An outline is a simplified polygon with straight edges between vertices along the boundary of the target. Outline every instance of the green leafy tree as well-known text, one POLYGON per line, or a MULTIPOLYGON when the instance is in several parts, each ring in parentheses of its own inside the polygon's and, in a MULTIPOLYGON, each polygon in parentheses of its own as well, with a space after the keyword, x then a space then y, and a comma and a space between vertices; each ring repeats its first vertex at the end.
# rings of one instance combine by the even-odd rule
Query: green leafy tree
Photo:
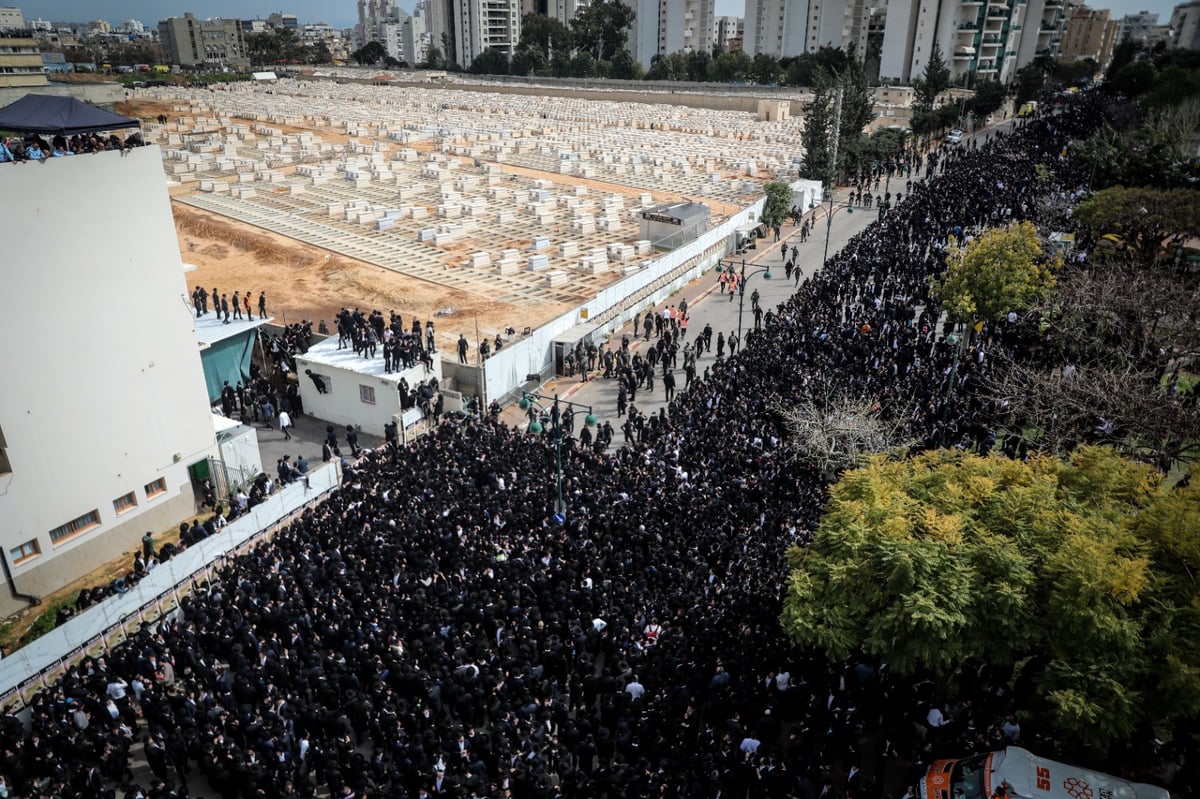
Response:
POLYGON ((443 55, 442 49, 435 45, 430 44, 426 51, 426 57, 422 65, 424 69, 440 70, 446 68, 446 61, 443 55))
POLYGON ((1119 246, 1133 252, 1144 265, 1151 265, 1164 256, 1173 245, 1200 234, 1200 190, 1181 189, 1167 190, 1148 188, 1128 188, 1116 186, 1096 193, 1079 204, 1075 210, 1075 217, 1098 239, 1109 234, 1119 237, 1119 246))
POLYGON ((928 110, 933 109, 937 97, 950 86, 950 70, 946 65, 939 46, 936 41, 922 76, 913 80, 914 94, 914 108, 928 110))
POLYGON ((531 76, 541 74, 547 70, 549 62, 543 51, 535 47, 521 47, 515 51, 510 63, 510 74, 521 76, 531 76))
POLYGON ((696 82, 704 82, 709 80, 709 72, 713 59, 709 52, 703 50, 694 50, 687 54, 687 71, 686 80, 696 82))
POLYGON ((625 48, 628 36, 628 31, 636 16, 633 9, 618 0, 596 0, 580 9, 570 25, 575 47, 588 52, 598 61, 610 61, 616 53, 625 48))
POLYGON ((361 65, 375 65, 384 59, 387 55, 386 49, 379 41, 372 41, 350 54, 351 58, 357 63, 361 65))
POLYGON ((774 56, 764 53, 758 53, 753 59, 750 70, 750 76, 753 81, 761 85, 773 85, 779 83, 784 74, 778 60, 774 56))
POLYGON ((614 54, 609 66, 609 77, 624 80, 639 80, 643 79, 645 71, 641 64, 635 60, 629 50, 621 49, 614 54))
POLYGON ((671 81, 678 81, 687 79, 688 69, 688 61, 686 52, 679 51, 674 53, 657 55, 652 58, 651 66, 646 75, 646 80, 671 81))
POLYGON ((848 53, 840 47, 822 46, 816 53, 804 53, 786 62, 785 67, 785 80, 790 85, 811 87, 822 69, 829 74, 839 74, 845 71, 850 60, 848 53))
POLYGON ((709 71, 710 79, 716 82, 729 83, 746 80, 750 73, 752 62, 748 54, 741 50, 722 53, 714 59, 709 71))
POLYGON ((980 80, 975 85, 975 95, 967 102, 967 108, 976 118, 981 120, 1000 109, 1007 97, 1008 91, 1006 87, 997 80, 980 80))
POLYGON ((873 92, 868 80, 863 62, 857 58, 852 50, 846 69, 837 76, 837 86, 842 89, 842 107, 838 134, 839 140, 839 156, 838 173, 844 177, 856 174, 862 165, 854 162, 854 153, 870 149, 868 138, 864 131, 867 126, 875 117, 873 92))
POLYGON ((509 74, 509 59, 505 53, 493 47, 488 47, 472 60, 470 71, 474 74, 509 74))
POLYGON ((766 199, 760 217, 762 222, 770 227, 774 227, 782 224, 793 203, 794 194, 790 186, 786 183, 779 181, 765 183, 764 188, 766 199))
POLYGON ((1025 461, 936 450, 908 460, 877 455, 832 486, 825 514, 811 546, 789 550, 789 574, 782 624, 793 640, 841 660, 860 650, 884 659, 895 673, 946 675, 970 658, 999 665, 1021 663, 1038 696, 1027 710, 1074 741, 1098 746, 1127 739, 1146 725, 1162 730, 1200 710, 1200 590, 1188 566, 1200 553, 1194 530, 1200 519, 1200 483, 1179 491, 1165 488, 1158 472, 1101 448, 1083 448, 1066 461, 1042 456, 1025 461))
POLYGON ((1025 220, 1005 227, 990 228, 964 246, 951 246, 947 253, 947 269, 938 284, 942 308, 953 321, 964 322, 979 320, 995 320, 1011 311, 1022 309, 1043 295, 1054 285, 1053 271, 1058 267, 1058 262, 1044 257, 1036 226, 1025 220))
POLYGON ((829 73, 822 71, 818 72, 813 84, 813 97, 805 106, 805 120, 801 138, 804 149, 804 160, 801 167, 801 176, 810 179, 831 182, 833 169, 832 158, 833 124, 833 80, 829 73))
POLYGON ((518 43, 518 49, 536 49, 540 51, 547 61, 553 51, 572 51, 572 34, 569 28, 557 19, 543 14, 529 13, 522 16, 521 25, 521 36, 518 43))

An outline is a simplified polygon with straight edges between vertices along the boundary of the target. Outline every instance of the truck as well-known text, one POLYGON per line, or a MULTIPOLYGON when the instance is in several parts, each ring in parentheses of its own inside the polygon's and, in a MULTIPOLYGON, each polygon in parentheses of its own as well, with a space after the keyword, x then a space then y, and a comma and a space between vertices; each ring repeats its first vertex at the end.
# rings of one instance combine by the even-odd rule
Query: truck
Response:
POLYGON ((916 794, 919 799, 991 799, 1002 786, 1009 799, 1170 799, 1169 793, 1164 789, 1150 784, 1136 783, 1081 767, 1068 765, 1039 757, 1020 747, 1011 747, 963 759, 934 760, 917 787, 916 794))

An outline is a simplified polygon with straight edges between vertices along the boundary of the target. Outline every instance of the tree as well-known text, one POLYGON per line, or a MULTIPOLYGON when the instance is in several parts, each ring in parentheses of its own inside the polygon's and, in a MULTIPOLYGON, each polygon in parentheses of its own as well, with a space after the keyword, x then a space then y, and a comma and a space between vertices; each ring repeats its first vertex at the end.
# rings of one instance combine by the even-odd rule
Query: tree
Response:
POLYGON ((766 199, 760 216, 761 222, 770 227, 781 225, 792 206, 794 197, 791 187, 786 183, 779 181, 765 183, 764 188, 766 199))
POLYGON ((830 480, 845 469, 860 465, 867 456, 892 451, 906 451, 918 443, 908 430, 909 413, 884 415, 878 402, 870 397, 859 398, 839 393, 826 384, 825 390, 792 404, 776 406, 775 410, 786 433, 786 447, 802 462, 816 467, 830 480))
POLYGON ((629 29, 636 16, 633 9, 617 0, 595 0, 578 11, 570 26, 575 46, 590 53, 597 61, 611 61, 614 55, 625 47, 629 29))
POLYGON ((474 74, 509 74, 509 59, 505 53, 493 47, 488 47, 472 60, 470 71, 474 74))
POLYGON ((646 74, 646 80, 671 81, 679 81, 687 78, 688 66, 687 54, 682 51, 678 51, 674 53, 655 55, 652 59, 650 68, 646 74))
POLYGON ((1135 253, 1144 264, 1150 265, 1165 255, 1172 245, 1193 236, 1200 235, 1200 191, 1188 189, 1163 190, 1150 188, 1127 188, 1116 186, 1096 193, 1079 204, 1075 210, 1075 217, 1098 239, 1108 233, 1119 237, 1121 246, 1135 253))
POLYGON ((995 320, 1011 311, 1020 310, 1044 294, 1054 283, 1053 272, 1058 262, 1044 258, 1036 227, 1027 220, 1001 228, 991 228, 964 246, 951 246, 947 253, 947 269, 938 283, 942 308, 954 321, 995 320))
POLYGON ((852 47, 846 69, 837 76, 837 86, 842 89, 842 106, 839 129, 837 133, 839 140, 839 162, 837 166, 840 175, 845 176, 857 173, 860 165, 853 162, 853 154, 866 146, 867 136, 863 131, 875 117, 873 92, 868 81, 863 62, 856 57, 852 47))
POLYGON ((761 85, 774 85, 779 83, 783 76, 783 71, 775 57, 765 53, 759 53, 753 57, 750 70, 750 76, 753 81, 761 85))
POLYGON ((1067 460, 1037 456, 1028 461, 935 450, 911 459, 876 456, 831 487, 827 509, 811 546, 788 551, 790 573, 781 624, 793 640, 841 660, 860 650, 885 660, 893 673, 944 676, 972 657, 999 666, 1021 664, 1038 697, 1025 709, 1072 740, 1097 746, 1128 738, 1140 727, 1162 730, 1200 710, 1199 588, 1188 570, 1200 553, 1194 530, 1200 519, 1200 483, 1171 491, 1155 471, 1101 448, 1084 448, 1067 460))
POLYGON ((631 80, 641 80, 644 76, 644 69, 640 63, 633 59, 628 50, 622 49, 614 54, 609 67, 609 77, 616 79, 631 80))
POLYGON ((939 45, 935 42, 925 69, 921 77, 917 78, 912 81, 914 89, 914 109, 929 110, 933 109, 937 97, 950 86, 950 72, 944 61, 939 45))
POLYGON ((385 58, 387 54, 386 50, 380 42, 376 41, 372 41, 350 54, 351 58, 357 63, 361 65, 373 65, 379 62, 385 58))
POLYGON ((694 82, 704 82, 709 80, 709 70, 712 64, 712 57, 708 51, 704 50, 694 50, 687 54, 687 71, 686 80, 694 82))
POLYGON ((521 47, 515 51, 510 63, 510 75, 529 76, 540 74, 547 69, 548 63, 546 56, 541 50, 535 47, 521 47))
POLYGON ((975 85, 975 95, 967 102, 967 108, 977 119, 981 120, 992 114, 1000 108, 1007 97, 1008 91, 1006 87, 997 80, 980 80, 975 85))
POLYGON ((710 80, 717 82, 728 83, 745 80, 748 78, 752 64, 750 57, 741 50, 722 53, 714 59, 709 71, 710 80))
POLYGON ((436 45, 431 44, 427 47, 425 60, 422 65, 426 69, 440 70, 445 69, 446 65, 442 50, 436 45))
POLYGON ((789 85, 812 86, 817 78, 818 72, 822 70, 829 74, 839 74, 846 70, 850 58, 847 53, 839 47, 822 46, 816 53, 804 53, 791 59, 784 64, 786 76, 785 80, 789 85))
POLYGON ((833 79, 823 71, 818 73, 813 85, 813 98, 805 106, 805 119, 801 139, 804 149, 804 160, 801 167, 801 177, 831 183, 833 175, 832 152, 832 137, 837 134, 833 130, 833 79))
POLYGON ((527 13, 522 16, 520 37, 517 49, 535 49, 540 51, 547 61, 553 52, 558 51, 570 52, 572 48, 572 34, 569 28, 557 19, 543 14, 527 13))

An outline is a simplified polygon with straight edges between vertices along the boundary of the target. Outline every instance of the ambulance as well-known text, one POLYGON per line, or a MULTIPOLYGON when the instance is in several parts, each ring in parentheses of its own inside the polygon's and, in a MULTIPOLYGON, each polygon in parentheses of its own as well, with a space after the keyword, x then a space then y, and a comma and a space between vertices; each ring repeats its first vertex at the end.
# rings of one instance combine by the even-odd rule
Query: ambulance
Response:
POLYGON ((932 764, 917 787, 918 799, 993 799, 999 787, 1011 799, 1171 799, 1167 790, 1149 784, 1135 783, 1080 767, 1072 766, 1041 758, 1020 747, 1008 747, 1002 750, 958 760, 938 760, 932 764))

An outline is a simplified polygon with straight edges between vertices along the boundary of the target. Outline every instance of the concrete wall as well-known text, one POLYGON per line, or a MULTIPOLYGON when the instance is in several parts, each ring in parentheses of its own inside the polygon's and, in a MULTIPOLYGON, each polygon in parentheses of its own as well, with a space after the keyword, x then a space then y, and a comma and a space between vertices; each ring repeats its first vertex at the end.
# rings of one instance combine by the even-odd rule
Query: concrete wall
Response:
POLYGON ((35 87, 0 87, 0 107, 10 104, 30 93, 44 94, 58 96, 71 96, 96 105, 110 107, 116 103, 124 101, 127 92, 122 85, 115 83, 52 83, 35 87))
POLYGON ((716 264, 730 249, 732 237, 737 228, 756 221, 765 201, 764 197, 694 241, 652 261, 649 266, 603 289, 595 298, 533 331, 532 335, 508 346, 485 362, 485 402, 510 397, 524 385, 526 374, 548 371, 552 358, 552 343, 555 337, 575 326, 592 320, 603 333, 613 329, 643 308, 657 302, 716 264))
POLYGON ((0 476, 0 549, 11 564, 15 547, 34 540, 41 552, 11 566, 19 587, 34 579, 42 592, 68 583, 97 564, 97 557, 126 548, 134 535, 192 512, 188 466, 215 453, 215 440, 176 236, 157 147, 147 146, 122 155, 119 151, 51 160, 41 165, 0 165, 0 184, 11 201, 4 222, 14 234, 6 238, 6 268, 0 274, 0 288, 8 301, 0 320, 0 372, 7 377, 0 399, 0 423, 11 472, 0 476), (93 510, 99 513, 100 525, 53 543, 48 532, 93 510), (131 492, 138 505, 118 514, 112 501, 131 492), (167 490, 151 498, 144 487, 162 478, 167 490))
MULTIPOLYGON (((738 86, 730 84, 654 81, 625 81, 601 79, 549 79, 512 76, 482 76, 472 76, 472 82, 446 82, 437 84, 438 90, 481 92, 516 95, 561 97, 597 101, 674 105, 688 107, 756 113, 758 100, 765 97, 789 101, 792 115, 803 115, 803 105, 811 99, 811 91, 794 87, 738 86)), ((388 82, 389 86, 430 88, 429 80, 405 80, 405 75, 414 73, 395 72, 398 79, 388 82)), ((339 76, 306 76, 306 80, 330 80, 374 84, 370 77, 350 78, 339 76)), ((379 71, 373 70, 371 76, 377 75, 379 71)))

